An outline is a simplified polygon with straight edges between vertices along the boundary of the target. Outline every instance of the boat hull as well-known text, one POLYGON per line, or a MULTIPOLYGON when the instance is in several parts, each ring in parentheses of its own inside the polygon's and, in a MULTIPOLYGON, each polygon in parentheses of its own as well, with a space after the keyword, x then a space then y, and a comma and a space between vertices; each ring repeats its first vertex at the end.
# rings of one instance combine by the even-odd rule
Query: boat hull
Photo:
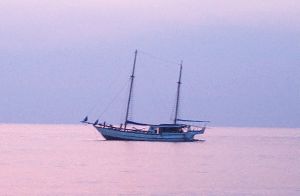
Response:
POLYGON ((198 134, 203 134, 204 130, 195 131, 191 131, 179 133, 162 133, 160 134, 152 133, 144 131, 126 131, 118 129, 111 128, 105 127, 99 127, 95 126, 95 127, 102 135, 105 139, 110 140, 116 140, 137 141, 153 141, 174 142, 189 142, 194 141, 194 136, 198 134))

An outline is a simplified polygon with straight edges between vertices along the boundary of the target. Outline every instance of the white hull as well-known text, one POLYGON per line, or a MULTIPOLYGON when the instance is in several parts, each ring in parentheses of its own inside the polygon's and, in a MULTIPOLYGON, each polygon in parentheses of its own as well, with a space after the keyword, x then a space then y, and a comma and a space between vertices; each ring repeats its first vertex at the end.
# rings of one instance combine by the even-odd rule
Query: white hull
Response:
POLYGON ((105 139, 110 140, 120 140, 141 141, 155 141, 176 142, 181 142, 194 141, 194 136, 198 134, 203 134, 204 132, 204 128, 203 130, 195 131, 190 131, 179 133, 162 133, 160 134, 152 133, 144 131, 125 131, 123 130, 106 127, 99 127, 95 126, 95 127, 102 135, 105 139))

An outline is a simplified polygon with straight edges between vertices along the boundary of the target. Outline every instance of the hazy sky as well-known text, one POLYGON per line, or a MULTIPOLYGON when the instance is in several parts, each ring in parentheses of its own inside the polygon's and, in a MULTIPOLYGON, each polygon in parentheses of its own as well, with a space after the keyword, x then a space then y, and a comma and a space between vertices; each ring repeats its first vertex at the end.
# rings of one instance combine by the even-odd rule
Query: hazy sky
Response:
POLYGON ((134 120, 152 123, 169 121, 175 99, 176 83, 179 68, 176 62, 184 61, 183 80, 181 103, 181 118, 211 120, 213 126, 261 126, 300 127, 300 0, 254 0, 250 1, 238 0, 219 1, 215 0, 144 0, 112 0, 108 1, 98 0, 71 1, 35 0, 0 0, 0 123, 76 123, 88 113, 92 119, 98 118, 115 123, 123 122, 128 83, 133 58, 134 49, 141 50, 138 57, 132 116, 134 120))

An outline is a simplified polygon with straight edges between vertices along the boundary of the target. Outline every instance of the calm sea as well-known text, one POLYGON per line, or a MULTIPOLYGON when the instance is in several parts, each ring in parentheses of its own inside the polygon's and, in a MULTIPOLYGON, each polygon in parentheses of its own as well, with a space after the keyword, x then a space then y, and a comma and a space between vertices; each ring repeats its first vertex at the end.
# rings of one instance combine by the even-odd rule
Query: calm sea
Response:
POLYGON ((2 124, 0 128, 0 195, 28 195, 32 196, 39 195, 129 195, 300 195, 300 129, 236 128, 211 128, 202 136, 198 137, 200 141, 188 143, 139 142, 107 141, 92 127, 81 125, 8 125, 2 124))

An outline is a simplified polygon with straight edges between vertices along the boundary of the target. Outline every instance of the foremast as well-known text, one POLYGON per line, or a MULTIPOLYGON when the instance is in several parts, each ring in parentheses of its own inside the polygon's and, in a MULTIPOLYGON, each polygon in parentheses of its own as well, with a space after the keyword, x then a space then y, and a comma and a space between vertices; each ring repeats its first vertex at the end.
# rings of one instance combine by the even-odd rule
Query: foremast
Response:
POLYGON ((179 109, 180 93, 181 81, 182 71, 182 67, 183 61, 181 61, 180 66, 179 78, 177 84, 177 91, 176 102, 175 115, 174 120, 174 124, 178 123, 177 122, 178 113, 179 109))
POLYGON ((128 119, 130 106, 132 94, 134 80, 135 76, 134 73, 135 75, 135 70, 137 55, 137 50, 135 50, 134 60, 133 64, 132 73, 130 77, 130 87, 128 99, 126 113, 124 125, 124 130, 126 130, 128 119))

